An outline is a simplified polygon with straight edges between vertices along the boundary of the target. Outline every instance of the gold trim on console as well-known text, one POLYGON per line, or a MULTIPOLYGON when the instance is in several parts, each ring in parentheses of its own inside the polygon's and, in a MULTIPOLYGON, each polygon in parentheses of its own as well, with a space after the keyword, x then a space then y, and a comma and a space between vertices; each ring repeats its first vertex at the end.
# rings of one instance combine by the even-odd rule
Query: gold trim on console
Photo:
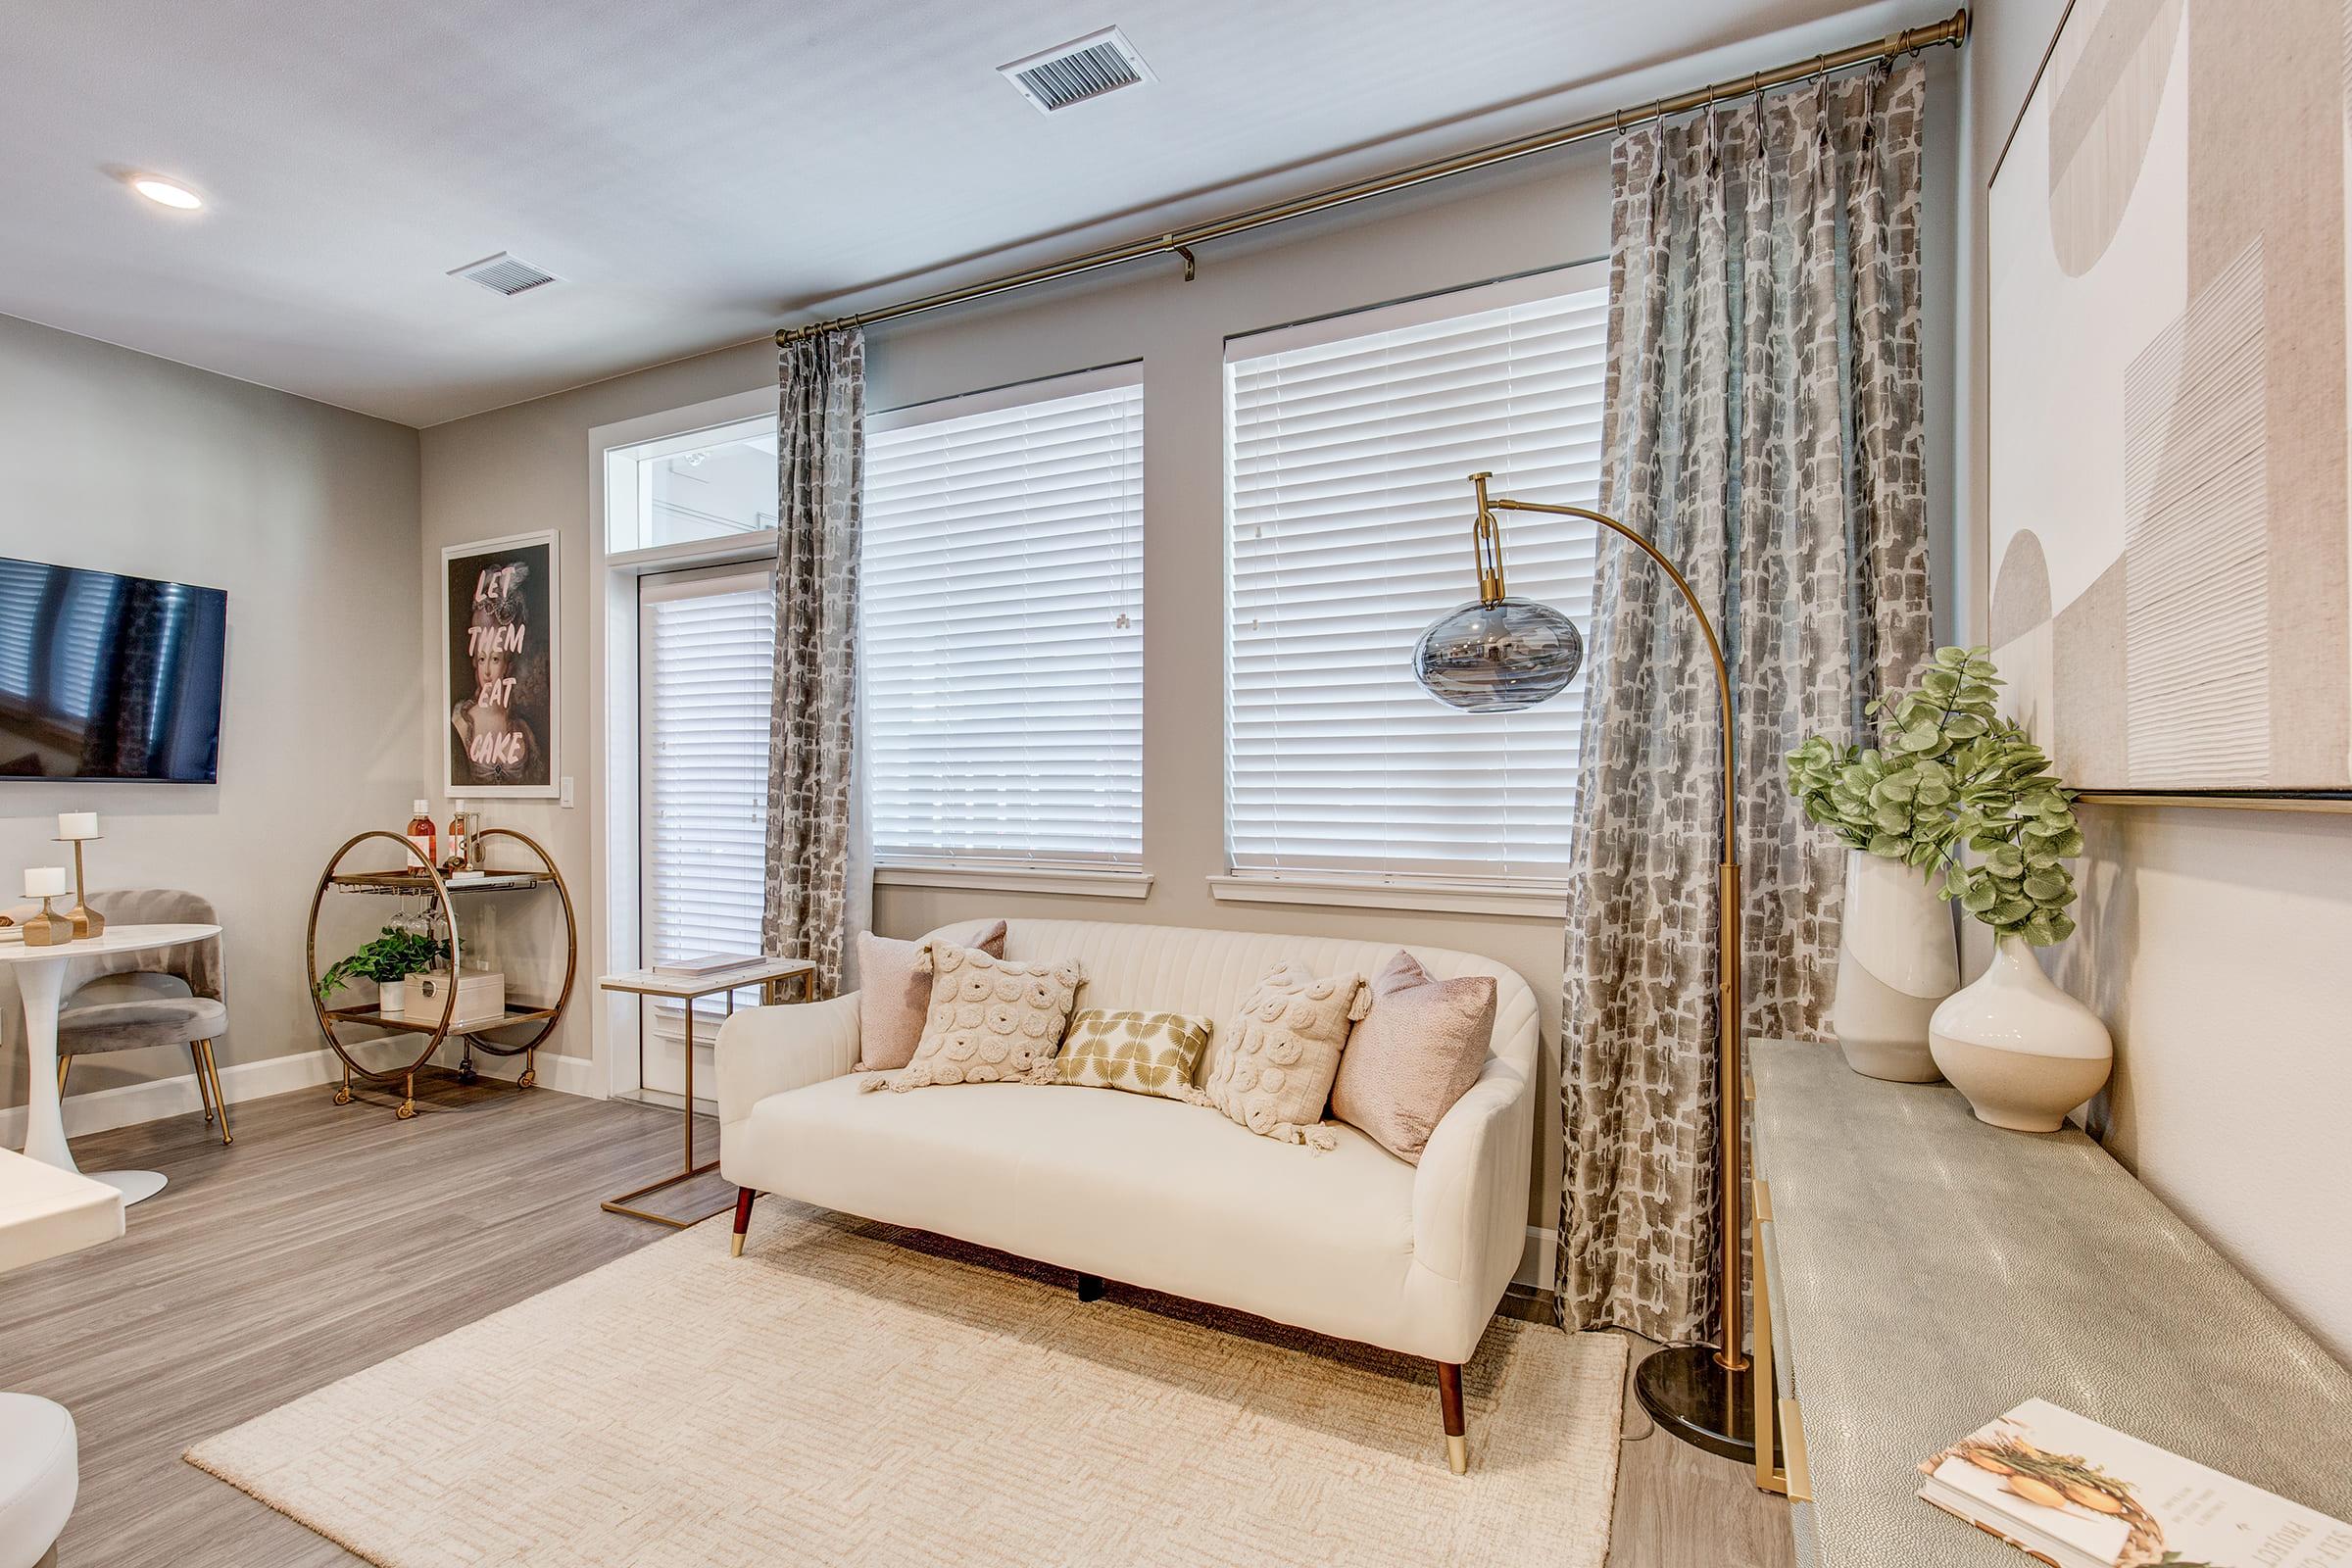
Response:
POLYGON ((2352 796, 2250 795, 2138 792, 2085 790, 2075 793, 2076 804, 2090 806, 2150 808, 2155 806, 2280 812, 2352 813, 2352 796))

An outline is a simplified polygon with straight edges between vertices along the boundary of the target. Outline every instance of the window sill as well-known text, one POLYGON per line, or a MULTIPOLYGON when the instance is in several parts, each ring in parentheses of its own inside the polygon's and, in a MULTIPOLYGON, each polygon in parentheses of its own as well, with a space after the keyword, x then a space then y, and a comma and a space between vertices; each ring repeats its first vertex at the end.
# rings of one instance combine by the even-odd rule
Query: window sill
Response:
POLYGON ((877 886, 925 887, 1140 900, 1149 896, 1154 878, 1152 873, 1138 869, 1104 870, 1012 866, 885 864, 874 868, 873 879, 877 886))
POLYGON ((1348 907, 1406 909, 1551 920, 1564 918, 1565 891, 1490 886, 1389 883, 1337 877, 1238 875, 1207 877, 1212 897, 1219 901, 1348 907))

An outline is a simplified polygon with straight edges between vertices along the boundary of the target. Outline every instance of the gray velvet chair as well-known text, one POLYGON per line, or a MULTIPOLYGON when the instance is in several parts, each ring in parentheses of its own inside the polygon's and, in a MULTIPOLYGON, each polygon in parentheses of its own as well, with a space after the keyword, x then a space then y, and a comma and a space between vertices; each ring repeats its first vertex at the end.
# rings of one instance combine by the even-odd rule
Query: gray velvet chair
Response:
MULTIPOLYGON (((174 947, 76 958, 70 969, 58 1027, 59 1086, 62 1097, 73 1060, 81 1055, 164 1046, 187 1048, 208 1125, 217 1120, 223 1145, 233 1143, 212 1044, 227 1027, 220 940, 216 937, 174 947), (111 987, 91 995, 96 982, 130 974, 169 976, 185 988, 186 995, 123 994, 124 988, 111 987)), ((91 893, 88 904, 112 925, 218 923, 213 906, 195 894, 174 890, 142 889, 91 893)))

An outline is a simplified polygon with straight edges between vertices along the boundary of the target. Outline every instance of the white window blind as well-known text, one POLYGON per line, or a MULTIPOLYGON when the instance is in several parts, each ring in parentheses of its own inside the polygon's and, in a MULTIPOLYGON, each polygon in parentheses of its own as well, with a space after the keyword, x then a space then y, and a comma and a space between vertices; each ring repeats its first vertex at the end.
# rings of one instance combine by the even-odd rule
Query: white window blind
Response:
POLYGON ((1107 866, 1140 862, 1142 843, 1142 388, 1133 366, 881 415, 869 420, 860 595, 871 828, 877 861, 1107 866))
POLYGON ((98 692, 100 668, 111 641, 120 584, 100 574, 84 573, 69 577, 53 667, 49 672, 51 706, 73 719, 89 719, 98 692))
POLYGON ((37 643, 37 624, 49 569, 30 562, 0 559, 0 697, 27 705, 34 694, 33 653, 37 643))
MULTIPOLYGON (((649 964, 715 954, 758 955, 761 950, 765 802, 775 615, 770 571, 763 566, 649 577, 640 584, 641 754, 644 960, 649 964)), ((656 1037, 675 1041, 683 1016, 677 1004, 663 1004, 652 1010, 656 1037)), ((704 1017, 715 1017, 723 1004, 716 999, 702 1004, 704 1017)))
MULTIPOLYGON (((1350 876, 1396 883, 1554 884, 1566 873, 1584 680, 1544 706, 1512 715, 1471 715, 1441 706, 1414 682, 1410 654, 1430 619, 1474 597, 1471 471, 1493 470, 1496 494, 1594 506, 1598 490, 1606 327, 1604 270, 1581 268, 1229 341, 1227 355, 1230 502, 1227 822, 1235 874, 1350 876)), ((1503 514, 1504 563, 1511 594, 1549 603, 1589 626, 1595 558, 1593 525, 1572 519, 1503 514)))

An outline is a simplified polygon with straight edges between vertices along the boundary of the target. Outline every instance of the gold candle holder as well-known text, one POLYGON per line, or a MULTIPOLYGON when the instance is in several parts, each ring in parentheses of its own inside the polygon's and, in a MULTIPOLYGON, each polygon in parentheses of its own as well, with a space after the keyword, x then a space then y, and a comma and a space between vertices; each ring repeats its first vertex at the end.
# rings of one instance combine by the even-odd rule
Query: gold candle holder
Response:
POLYGON ((40 912, 26 918, 24 924, 24 941, 26 946, 43 946, 62 945, 76 939, 74 924, 67 916, 56 913, 52 907, 53 895, 42 896, 40 912))
MULTIPOLYGON (((74 851, 74 904, 61 918, 69 924, 74 939, 94 937, 102 934, 106 925, 104 917, 86 905, 82 848, 87 839, 60 837, 52 841, 72 844, 74 851)), ((26 941, 32 942, 28 927, 26 941)))

